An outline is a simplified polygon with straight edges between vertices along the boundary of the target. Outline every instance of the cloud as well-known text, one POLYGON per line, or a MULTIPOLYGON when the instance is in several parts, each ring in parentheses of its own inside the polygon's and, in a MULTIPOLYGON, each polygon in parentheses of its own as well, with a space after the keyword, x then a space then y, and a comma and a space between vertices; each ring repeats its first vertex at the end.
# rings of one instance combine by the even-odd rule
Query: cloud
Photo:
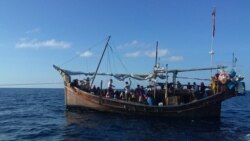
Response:
POLYGON ((130 45, 130 46, 134 46, 139 44, 140 43, 136 40, 135 40, 131 42, 130 45))
POLYGON ((36 28, 26 31, 27 34, 35 33, 40 32, 40 28, 36 28))
POLYGON ((16 44, 16 48, 70 48, 71 46, 71 44, 67 42, 63 41, 60 41, 53 39, 48 40, 40 41, 36 39, 30 40, 26 39, 22 39, 17 43, 16 44))
POLYGON ((176 62, 181 61, 184 59, 183 56, 173 56, 166 58, 166 61, 172 62, 176 62))
POLYGON ((134 41, 128 42, 120 45, 119 44, 117 48, 119 49, 130 48, 141 48, 141 47, 145 48, 154 47, 150 44, 146 43, 136 40, 132 40, 134 41))
POLYGON ((140 56, 141 52, 139 51, 134 51, 136 52, 126 53, 125 56, 128 57, 136 57, 140 56))
MULTIPOLYGON (((131 48, 128 50, 134 50, 132 49, 137 50, 132 52, 126 53, 125 52, 125 57, 140 57, 144 56, 145 58, 145 56, 149 57, 154 58, 156 53, 155 54, 155 50, 149 51, 151 50, 147 50, 150 49, 155 48, 155 45, 143 42, 137 40, 133 40, 133 41, 122 44, 117 47, 119 49, 124 49, 131 48)), ((165 56, 170 53, 168 49, 158 49, 158 57, 162 57, 165 56)))
MULTIPOLYGON (((167 49, 159 49, 158 52, 158 57, 162 57, 170 53, 169 52, 167 49)), ((156 53, 155 51, 154 51, 146 51, 145 54, 146 56, 154 58, 152 57, 155 57, 156 53)))
POLYGON ((90 51, 86 51, 82 53, 81 52, 80 57, 87 57, 85 58, 93 56, 93 53, 90 51))

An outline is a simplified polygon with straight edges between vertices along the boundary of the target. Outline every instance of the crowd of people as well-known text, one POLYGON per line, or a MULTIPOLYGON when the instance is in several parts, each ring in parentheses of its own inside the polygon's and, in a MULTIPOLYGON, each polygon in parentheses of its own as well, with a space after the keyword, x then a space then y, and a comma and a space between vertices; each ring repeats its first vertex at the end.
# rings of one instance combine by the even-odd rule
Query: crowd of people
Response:
MULTIPOLYGON (((124 90, 117 90, 113 84, 113 80, 111 78, 108 83, 108 87, 105 92, 104 90, 103 96, 107 97, 108 98, 121 99, 121 100, 137 102, 142 103, 149 105, 155 105, 159 102, 164 101, 165 95, 164 97, 165 92, 164 87, 162 85, 160 90, 157 90, 157 94, 153 97, 153 91, 152 87, 144 87, 138 84, 136 88, 135 89, 131 89, 131 80, 125 82, 123 89, 124 90)), ((182 85, 178 80, 176 86, 176 88, 173 83, 169 83, 168 86, 168 93, 173 94, 175 90, 181 91, 182 90, 187 90, 187 94, 195 99, 203 97, 205 93, 205 89, 207 88, 204 83, 205 82, 201 82, 198 86, 195 81, 191 86, 190 82, 189 81, 187 85, 182 85)), ((189 100, 183 100, 186 102, 190 101, 190 97, 189 100)))
POLYGON ((131 80, 125 82, 123 90, 119 90, 113 89, 116 87, 113 85, 113 81, 111 78, 108 83, 108 88, 104 91, 103 96, 107 97, 108 98, 120 99, 121 100, 137 102, 142 103, 146 103, 147 98, 151 96, 149 95, 148 95, 147 91, 143 86, 137 85, 138 86, 134 89, 131 89, 131 80))
MULTIPOLYGON (((120 100, 136 102, 143 103, 149 105, 153 105, 157 103, 158 101, 162 101, 164 98, 164 94, 165 92, 164 87, 165 86, 161 87, 161 94, 157 93, 156 98, 153 94, 153 92, 152 87, 145 87, 141 85, 138 84, 136 88, 134 89, 131 88, 131 82, 130 78, 129 81, 125 81, 125 83, 123 89, 118 90, 117 88, 116 90, 112 79, 108 80, 108 87, 101 91, 100 88, 93 85, 92 89, 90 85, 90 80, 91 79, 87 78, 86 79, 78 81, 79 80, 74 80, 72 85, 76 86, 85 91, 92 93, 96 95, 100 95, 100 94, 104 97, 109 98, 120 99, 120 100)), ((182 85, 178 80, 176 85, 175 87, 173 83, 168 83, 168 92, 171 93, 175 93, 172 91, 181 90, 186 90, 193 96, 198 93, 205 94, 206 85, 202 82, 199 86, 194 82, 193 82, 192 86, 189 81, 187 85, 182 85)), ((158 89, 157 92, 159 92, 158 89)))

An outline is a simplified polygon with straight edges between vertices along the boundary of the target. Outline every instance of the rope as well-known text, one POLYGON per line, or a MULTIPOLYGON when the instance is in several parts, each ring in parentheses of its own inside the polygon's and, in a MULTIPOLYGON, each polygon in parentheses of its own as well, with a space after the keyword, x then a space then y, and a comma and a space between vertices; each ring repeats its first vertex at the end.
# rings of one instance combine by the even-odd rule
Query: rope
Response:
POLYGON ((9 86, 18 86, 31 85, 51 85, 60 84, 64 84, 61 82, 44 82, 40 83, 20 83, 6 84, 0 84, 0 87, 9 86))
MULTIPOLYGON (((96 47, 98 46, 96 45, 98 45, 103 42, 105 42, 103 41, 107 39, 104 39, 100 41, 88 48, 80 52, 81 55, 82 53, 92 49, 96 47)), ((65 62, 60 65, 61 66, 62 66, 70 62, 76 58, 79 57, 79 54, 76 54, 76 55, 69 59, 65 61, 65 62)))
POLYGON ((189 79, 198 80, 207 81, 211 81, 211 79, 208 79, 198 78, 184 77, 180 77, 182 76, 176 78, 185 79, 189 79))
POLYGON ((124 68, 127 73, 129 73, 128 69, 126 67, 119 56, 117 55, 119 54, 114 53, 113 49, 110 45, 111 52, 115 55, 113 56, 116 56, 118 60, 121 64, 123 68, 124 68))
MULTIPOLYGON (((116 57, 119 62, 122 66, 126 73, 130 73, 125 65, 117 52, 116 54, 114 50, 115 49, 117 48, 114 48, 109 44, 110 49, 112 54, 113 54, 114 57, 116 57)), ((140 82, 138 80, 134 79, 135 83, 138 83, 136 84, 132 83, 131 86, 135 88, 138 86, 136 85, 140 82)), ((116 59, 112 59, 114 60, 116 59)))

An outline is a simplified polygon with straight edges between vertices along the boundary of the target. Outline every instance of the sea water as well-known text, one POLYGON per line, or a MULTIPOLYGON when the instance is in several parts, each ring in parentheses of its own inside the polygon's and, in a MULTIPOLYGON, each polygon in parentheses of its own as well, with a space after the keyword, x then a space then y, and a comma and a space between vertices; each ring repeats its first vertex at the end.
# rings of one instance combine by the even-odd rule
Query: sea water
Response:
POLYGON ((91 111, 66 111, 64 104, 64 89, 24 89, 18 88, 14 89, 10 88, 0 88, 0 140, 3 141, 30 140, 47 140, 55 141, 59 140, 74 141, 90 141, 94 140, 98 141, 102 140, 111 141, 126 141, 124 140, 139 141, 144 140, 148 141, 152 140, 157 141, 250 141, 250 95, 249 91, 245 96, 238 96, 223 102, 221 112, 221 119, 216 121, 200 120, 179 120, 159 118, 135 117, 91 111))

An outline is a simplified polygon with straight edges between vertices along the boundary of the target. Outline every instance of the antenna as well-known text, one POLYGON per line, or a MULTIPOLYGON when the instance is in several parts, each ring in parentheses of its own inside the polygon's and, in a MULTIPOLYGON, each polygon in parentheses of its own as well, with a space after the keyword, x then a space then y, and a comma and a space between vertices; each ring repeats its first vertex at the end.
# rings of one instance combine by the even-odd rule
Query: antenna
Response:
POLYGON ((158 40, 156 43, 156 53, 155 58, 156 56, 155 61, 155 67, 157 67, 157 62, 158 64, 157 60, 158 62, 158 40))
POLYGON ((232 69, 235 70, 236 69, 236 65, 237 59, 235 56, 234 52, 233 51, 232 58, 232 69))

